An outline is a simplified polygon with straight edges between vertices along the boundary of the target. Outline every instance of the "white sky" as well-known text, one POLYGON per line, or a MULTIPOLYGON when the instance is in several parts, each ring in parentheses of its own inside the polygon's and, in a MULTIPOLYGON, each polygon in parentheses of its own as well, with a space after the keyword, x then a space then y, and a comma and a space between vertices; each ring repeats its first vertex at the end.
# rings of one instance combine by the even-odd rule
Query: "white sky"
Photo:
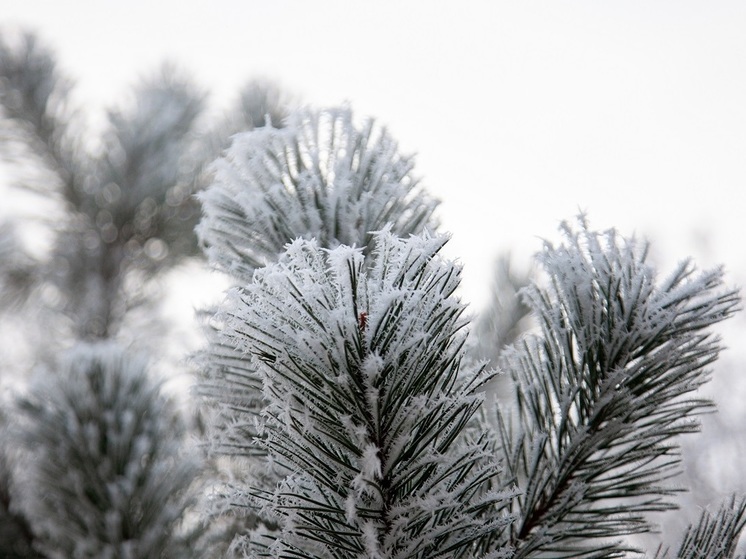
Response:
POLYGON ((540 247, 540 238, 557 239, 556 224, 586 209, 594 227, 641 233, 653 239, 655 252, 667 264, 693 254, 704 266, 722 262, 736 275, 746 273, 745 237, 746 181, 746 1, 473 1, 469 2, 282 0, 147 0, 0 0, 0 25, 35 28, 57 50, 63 67, 79 80, 81 99, 96 110, 116 102, 134 80, 166 59, 178 61, 212 92, 215 103, 225 103, 249 77, 269 76, 309 104, 328 105, 349 101, 359 115, 373 116, 390 128, 405 152, 418 152, 417 171, 430 191, 443 200, 440 213, 446 229, 454 234, 448 253, 465 263, 465 297, 478 305, 486 295, 494 256, 509 248, 521 263, 540 247))

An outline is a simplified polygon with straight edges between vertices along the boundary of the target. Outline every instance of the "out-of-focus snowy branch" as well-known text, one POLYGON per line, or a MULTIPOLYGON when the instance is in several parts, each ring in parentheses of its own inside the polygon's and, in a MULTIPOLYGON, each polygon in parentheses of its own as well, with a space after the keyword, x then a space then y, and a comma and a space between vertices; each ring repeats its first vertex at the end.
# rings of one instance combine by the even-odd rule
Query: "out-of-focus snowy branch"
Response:
POLYGON ((133 557, 144 558, 188 557, 197 532, 181 530, 185 512, 190 500, 190 487, 198 470, 199 462, 187 445, 185 427, 172 403, 161 394, 159 383, 149 376, 144 361, 109 344, 79 345, 62 361, 61 370, 40 377, 27 396, 20 400, 17 415, 11 428, 16 444, 22 444, 22 449, 13 449, 17 505, 30 522, 38 548, 50 557, 133 557))

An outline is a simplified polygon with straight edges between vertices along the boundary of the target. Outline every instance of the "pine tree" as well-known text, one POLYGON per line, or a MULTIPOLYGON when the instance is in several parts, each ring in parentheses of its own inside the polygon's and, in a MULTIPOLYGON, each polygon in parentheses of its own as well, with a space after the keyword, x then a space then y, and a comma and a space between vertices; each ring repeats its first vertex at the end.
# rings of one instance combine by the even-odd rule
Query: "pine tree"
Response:
MULTIPOLYGON (((126 324, 136 310, 156 303, 157 286, 151 281, 188 258, 200 256, 193 229, 199 214, 194 192, 203 186, 209 174, 205 167, 226 145, 230 134, 264 124, 267 115, 275 127, 282 124, 285 100, 276 86, 265 81, 251 81, 240 93, 238 105, 225 115, 206 122, 204 93, 182 72, 168 65, 139 82, 123 104, 107 111, 100 134, 93 135, 83 112, 74 106, 74 85, 59 69, 55 55, 33 34, 0 36, 0 154, 20 188, 55 216, 44 216, 38 221, 51 238, 51 247, 37 259, 26 253, 14 223, 0 224, 0 311, 8 321, 21 314, 24 329, 37 317, 36 329, 24 340, 34 353, 31 359, 15 368, 26 369, 39 362, 69 378, 60 380, 73 393, 86 394, 87 377, 59 360, 60 349, 84 341, 130 338, 138 346, 160 347, 164 338, 151 311, 136 331, 126 324)), ((49 539, 49 526, 60 519, 33 499, 42 495, 37 486, 14 475, 27 470, 23 461, 11 460, 17 467, 0 469, 0 485, 3 489, 0 549, 21 551, 17 535, 26 541, 22 552, 37 556, 30 548, 43 546, 51 556, 56 552, 49 539), (24 514, 36 514, 32 521, 24 514)), ((132 395, 151 402, 132 402, 133 408, 150 406, 165 413, 160 427, 154 414, 152 428, 162 440, 156 443, 166 450, 177 443, 179 431, 170 431, 173 421, 155 389, 143 390, 132 395)), ((10 433, 0 452, 0 462, 10 459, 23 434, 47 429, 46 445, 70 435, 63 427, 28 416, 25 431, 10 433)), ((117 352, 102 369, 114 377, 138 373, 142 364, 117 352)), ((107 455, 80 447, 79 466, 106 468, 107 455)), ((65 496, 69 510, 86 507, 86 495, 71 491, 65 496)), ((149 516, 165 518, 170 514, 166 498, 160 503, 151 501, 149 516)), ((177 493, 188 490, 174 483, 189 482, 188 475, 161 480, 163 487, 177 493)), ((141 522, 142 508, 130 507, 118 512, 134 515, 121 521, 133 526, 141 522)), ((123 400, 101 404, 127 406, 127 380, 123 380, 123 400)), ((10 373, 10 356, 2 355, 0 374, 10 373)), ((147 473, 155 479, 172 472, 156 468, 147 473)), ((90 351, 84 343, 78 350, 82 355, 90 351)), ((126 545, 118 552, 128 553, 126 545)))
MULTIPOLYGON (((204 517, 217 525, 227 513, 239 516, 240 533, 226 553, 217 545, 211 555, 299 558, 604 558, 641 556, 628 537, 655 530, 650 513, 672 513, 677 505, 680 436, 697 431, 696 417, 714 404, 697 395, 722 347, 712 327, 733 314, 740 303, 736 292, 724 286, 722 270, 698 271, 687 261, 661 281, 647 258, 647 245, 612 231, 595 233, 582 215, 577 226, 564 225, 562 245, 546 245, 537 260, 543 271, 527 286, 500 303, 472 330, 457 292, 461 268, 439 255, 448 237, 437 233, 436 205, 413 176, 413 158, 401 155, 393 138, 371 119, 357 125, 350 109, 304 110, 284 121, 278 90, 256 83, 244 91, 235 116, 209 130, 201 124, 205 96, 181 73, 168 66, 135 87, 129 103, 108 113, 102 134, 93 142, 72 102, 72 83, 59 73, 53 54, 29 34, 14 45, 0 39, 0 97, 3 157, 14 163, 33 162, 41 171, 19 175, 23 187, 56 199, 61 217, 47 262, 27 257, 9 225, 1 229, 0 294, 8 302, 33 297, 37 286, 56 286, 71 340, 106 340, 118 334, 130 310, 149 299, 148 281, 203 248, 211 264, 235 282, 221 306, 207 312, 209 347, 197 358, 203 374, 198 389, 209 415, 208 447, 227 464, 204 517), (190 233, 199 213, 193 195, 208 179, 213 184, 199 195, 204 214, 196 237, 190 233), (226 135, 259 126, 255 131, 236 136, 227 152, 209 170, 205 165, 227 145, 226 135), (513 335, 528 309, 537 328, 527 334, 513 335), (485 397, 496 389, 505 392, 496 404, 485 397)), ((193 540, 201 533, 184 524, 196 464, 183 446, 184 425, 138 358, 110 344, 78 345, 65 360, 47 359, 55 372, 29 388, 14 417, 5 417, 0 444, 0 552, 17 557, 184 557, 201 554, 193 540)), ((659 546, 655 559, 733 558, 746 520, 745 499, 734 496, 688 529, 677 547, 659 546)))
MULTIPOLYGON (((247 509, 265 521, 235 548, 248 556, 299 557, 623 557, 641 553, 625 537, 654 529, 647 514, 676 508, 677 438, 698 428, 694 417, 713 405, 696 395, 721 347, 710 328, 736 311, 739 296, 723 286, 721 270, 698 272, 687 262, 660 283, 647 259, 646 245, 613 232, 595 233, 582 217, 577 229, 565 226, 565 245, 545 247, 538 259, 546 274, 521 293, 540 328, 501 353, 499 368, 513 378, 515 406, 491 411, 481 402, 492 374, 465 355, 463 307, 455 296, 459 268, 437 256, 446 238, 399 227, 398 214, 372 223, 359 216, 362 208, 401 204, 405 196, 378 198, 379 172, 348 176, 355 163, 390 155, 376 143, 357 153, 343 139, 356 134, 349 124, 340 129, 336 110, 305 114, 283 131, 264 130, 237 138, 225 159, 218 163, 215 184, 202 195, 205 217, 199 229, 211 262, 238 282, 213 318, 203 390, 220 410, 210 435, 217 452, 252 458, 261 475, 235 479, 223 496, 237 509, 247 509)), ((742 500, 734 499, 687 531, 678 556, 732 557, 745 519, 742 500)))
POLYGON ((49 558, 117 558, 148 559, 192 556, 191 546, 198 533, 182 527, 190 496, 187 489, 194 480, 199 466, 186 446, 186 428, 175 407, 161 392, 160 385, 149 376, 144 361, 109 344, 101 343, 89 346, 79 345, 64 359, 61 370, 39 378, 26 397, 20 401, 13 430, 13 440, 24 447, 17 459, 15 482, 24 489, 18 493, 18 503, 34 534, 34 545, 49 558))
POLYGON ((102 132, 97 137, 89 133, 84 114, 74 108, 73 83, 59 70, 55 55, 32 34, 26 34, 15 42, 0 36, 0 155, 14 166, 21 188, 38 194, 44 201, 56 200, 61 217, 53 226, 53 247, 48 260, 36 266, 36 276, 57 290, 74 339, 93 340, 116 336, 129 311, 145 303, 153 304, 153 284, 149 280, 188 258, 200 255, 193 230, 199 217, 199 207, 193 195, 207 180, 206 164, 219 155, 231 134, 261 124, 268 113, 278 126, 285 115, 278 87, 264 81, 250 81, 240 95, 238 105, 213 127, 204 124, 205 94, 183 72, 168 64, 135 85, 125 105, 108 110, 102 132))
POLYGON ((20 47, 12 48, 3 42, 0 46, 0 74, 4 78, 0 98, 3 108, 6 154, 15 160, 19 151, 45 171, 24 184, 27 188, 58 196, 68 219, 55 242, 52 258, 55 283, 62 295, 76 338, 92 339, 109 337, 125 309, 137 301, 137 281, 124 282, 127 275, 138 272, 146 276, 162 266, 161 260, 177 262, 182 255, 195 253, 190 233, 197 212, 189 197, 192 188, 183 179, 193 175, 185 158, 189 133, 202 105, 201 96, 193 86, 171 69, 143 83, 135 92, 132 112, 114 110, 109 113, 109 124, 96 155, 84 143, 81 118, 71 108, 71 82, 60 75, 53 55, 32 36, 26 35, 20 47))

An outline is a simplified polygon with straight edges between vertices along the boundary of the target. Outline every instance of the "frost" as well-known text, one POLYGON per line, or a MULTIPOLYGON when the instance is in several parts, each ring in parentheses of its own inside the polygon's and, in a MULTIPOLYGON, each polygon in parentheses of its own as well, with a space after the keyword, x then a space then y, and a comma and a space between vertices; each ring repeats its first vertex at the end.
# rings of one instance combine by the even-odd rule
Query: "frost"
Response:
POLYGON ((357 505, 356 500, 353 493, 350 493, 347 497, 345 501, 346 521, 351 524, 355 522, 357 518, 357 505))
POLYGON ((532 549, 542 548, 564 558, 596 549, 587 539, 590 526, 598 537, 612 537, 649 530, 645 513, 670 509, 673 488, 665 484, 678 468, 675 439, 680 435, 697 429, 692 417, 710 406, 709 402, 691 394, 708 379, 707 367, 720 351, 717 340, 699 331, 728 316, 738 304, 737 294, 723 289, 720 270, 698 273, 687 263, 678 267, 670 278, 657 285, 655 272, 646 261, 646 244, 619 236, 614 230, 599 234, 589 230, 582 215, 577 229, 563 225, 565 243, 556 247, 547 243, 538 258, 550 278, 546 285, 534 284, 524 291, 527 303, 535 313, 542 332, 523 340, 507 353, 501 365, 511 373, 520 407, 520 426, 510 429, 510 421, 497 409, 497 425, 503 434, 503 453, 512 479, 522 479, 526 492, 539 490, 521 505, 522 522, 538 526, 525 542, 519 542, 523 556, 532 549), (557 471, 564 471, 561 490, 557 487, 557 471), (520 449, 520 455, 510 455, 510 448, 520 449))
POLYGON ((362 371, 367 383, 371 386, 375 386, 383 370, 385 362, 381 356, 374 352, 371 352, 366 355, 361 367, 362 371))
POLYGON ((196 458, 188 452, 184 442, 185 430, 172 406, 160 393, 160 386, 149 378, 143 360, 136 356, 130 357, 112 344, 76 345, 53 377, 41 376, 21 405, 22 419, 16 427, 18 440, 22 440, 29 459, 19 477, 26 490, 21 504, 24 513, 32 522, 41 546, 53 556, 107 557, 117 549, 129 548, 132 557, 157 557, 167 549, 181 549, 179 525, 187 503, 187 489, 194 479, 198 465, 196 458))
POLYGON ((420 190, 411 173, 413 164, 411 158, 399 155, 396 144, 386 132, 368 120, 359 129, 354 125, 352 112, 347 109, 331 109, 322 112, 302 111, 292 115, 283 129, 263 128, 237 135, 225 156, 213 166, 215 181, 211 187, 199 195, 204 209, 204 218, 197 230, 211 263, 245 281, 250 280, 253 270, 275 261, 285 244, 298 238, 316 239, 322 247, 355 246, 368 250, 373 232, 389 227, 403 237, 437 226, 432 216, 437 202, 420 190))
MULTIPOLYGON (((225 330, 226 338, 240 340, 263 378, 268 436, 261 445, 274 458, 283 461, 290 470, 303 472, 303 482, 294 484, 291 492, 288 477, 274 497, 275 504, 292 497, 310 511, 318 509, 325 527, 320 533, 310 516, 298 516, 284 504, 275 513, 287 519, 282 532, 283 545, 306 549, 323 534, 351 539, 347 545, 386 557, 415 556, 431 545, 459 547, 491 529, 492 520, 465 515, 466 495, 491 477, 475 464, 484 457, 475 447, 453 443, 482 402, 476 391, 489 377, 481 372, 459 371, 464 338, 461 303, 453 297, 461 270, 438 254, 447 239, 427 234, 401 239, 386 231, 374 235, 375 250, 371 254, 346 246, 326 250, 316 241, 299 239, 289 244, 276 263, 256 271, 253 282, 242 287, 240 299, 225 330), (427 499, 417 496, 417 487, 429 486, 427 499), (461 387, 455 383, 460 374, 467 381, 461 387), (414 540, 408 535, 412 529, 421 532, 414 540), (399 525, 405 526, 392 533, 386 530, 399 525)), ((487 494, 484 507, 495 501, 487 494)))
POLYGON ((371 479, 382 479, 381 461, 380 459, 381 449, 374 444, 368 444, 363 451, 362 462, 363 464, 361 469, 363 474, 371 479))
POLYGON ((365 544, 365 548, 366 556, 371 559, 387 559, 390 555, 382 553, 378 539, 380 531, 380 527, 373 522, 369 521, 363 523, 362 529, 363 535, 363 540, 365 544))

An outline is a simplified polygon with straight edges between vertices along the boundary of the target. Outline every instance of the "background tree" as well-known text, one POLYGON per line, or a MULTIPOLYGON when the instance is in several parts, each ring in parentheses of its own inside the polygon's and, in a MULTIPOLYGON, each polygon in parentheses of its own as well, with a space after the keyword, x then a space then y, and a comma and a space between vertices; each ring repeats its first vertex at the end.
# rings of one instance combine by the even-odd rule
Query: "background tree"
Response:
MULTIPOLYGON (((81 343, 115 338, 158 353, 168 341, 153 309, 158 298, 157 279, 186 259, 200 257, 194 229, 200 211, 193 194, 202 187, 210 172, 205 167, 224 149, 231 134, 266 123, 281 127, 287 100, 273 83, 261 80, 250 81, 240 93, 236 106, 222 116, 207 114, 204 93, 182 72, 168 64, 138 83, 120 106, 108 110, 101 126, 91 127, 91 115, 75 108, 74 84, 60 71, 54 54, 32 34, 17 36, 0 34, 0 154, 16 184, 14 193, 28 196, 33 205, 41 205, 34 224, 49 242, 40 250, 27 251, 22 240, 30 225, 7 222, 0 227, 0 310, 12 339, 4 338, 10 347, 24 340, 30 353, 24 361, 19 351, 3 351, 0 372, 8 382, 11 370, 27 371, 40 362, 48 369, 70 377, 60 380, 71 394, 86 394, 86 377, 58 360, 62 349, 81 343), (134 311, 147 307, 139 324, 134 311)), ((31 495, 45 494, 40 480, 19 476, 28 466, 15 455, 19 440, 13 437, 3 448, 2 483, 4 494, 2 523, 5 549, 20 549, 16 536, 22 535, 27 545, 20 552, 32 554, 32 546, 54 556, 50 533, 57 522, 51 509, 39 510, 31 495)), ((136 375, 139 365, 119 354, 120 365, 102 366, 104 372, 113 376, 111 400, 99 402, 98 414, 115 413, 106 406, 127 407, 150 406, 151 420, 157 422, 156 410, 164 409, 154 388, 133 393, 127 379, 113 380, 118 376, 136 375)), ((29 397, 38 402, 38 422, 27 416, 26 430, 16 437, 46 430, 47 438, 34 437, 40 445, 53 445, 53 438, 74 437, 61 425, 43 424, 43 411, 53 413, 55 401, 36 383, 29 397)), ((104 450, 78 445, 78 467, 105 468, 111 457, 104 450)), ((166 414, 161 425, 150 425, 162 449, 177 444, 178 433, 169 431, 173 419, 166 414)), ((192 481, 152 467, 150 482, 163 475, 162 486, 176 492, 187 490, 173 483, 192 481)), ((59 488, 47 488, 71 509, 81 508, 82 493, 59 493, 59 488)), ((121 444, 136 447, 143 434, 122 427, 119 433, 121 444)), ((123 508, 119 511, 133 530, 143 508, 123 508)), ((112 468, 100 481, 113 483, 121 471, 112 468)), ((172 514, 166 509, 148 512, 151 518, 172 514)), ((152 557, 151 552, 138 548, 139 557, 152 557)), ((79 554, 68 546, 64 553, 79 554)), ((55 458, 49 454, 47 467, 55 458)))
POLYGON ((186 427, 175 406, 161 392, 159 382, 149 376, 143 359, 109 344, 79 345, 62 361, 62 370, 38 379, 29 396, 20 401, 14 424, 14 442, 23 444, 23 452, 14 457, 22 462, 17 471, 15 483, 23 488, 19 493, 19 505, 33 532, 35 548, 51 558, 131 558, 145 559, 199 556, 194 541, 199 533, 182 526, 190 497, 188 489, 195 480, 200 466, 185 445, 186 427))
POLYGON ((273 124, 280 125, 285 115, 278 87, 263 81, 250 82, 241 93, 237 107, 212 127, 200 120, 205 116, 205 95, 181 72, 168 64, 136 86, 124 107, 109 110, 103 130, 98 138, 86 133, 84 115, 73 109, 72 82, 61 74, 53 54, 33 35, 27 34, 14 44, 4 38, 0 42, 0 90, 2 155, 20 172, 21 186, 46 198, 55 198, 59 217, 54 224, 52 247, 48 260, 37 267, 37 273, 58 290, 62 309, 75 339, 90 340, 108 338, 117 333, 127 312, 146 301, 152 302, 152 278, 198 253, 194 230, 200 211, 192 195, 204 184, 206 164, 219 155, 231 133, 263 124, 265 115, 270 114, 273 124))

